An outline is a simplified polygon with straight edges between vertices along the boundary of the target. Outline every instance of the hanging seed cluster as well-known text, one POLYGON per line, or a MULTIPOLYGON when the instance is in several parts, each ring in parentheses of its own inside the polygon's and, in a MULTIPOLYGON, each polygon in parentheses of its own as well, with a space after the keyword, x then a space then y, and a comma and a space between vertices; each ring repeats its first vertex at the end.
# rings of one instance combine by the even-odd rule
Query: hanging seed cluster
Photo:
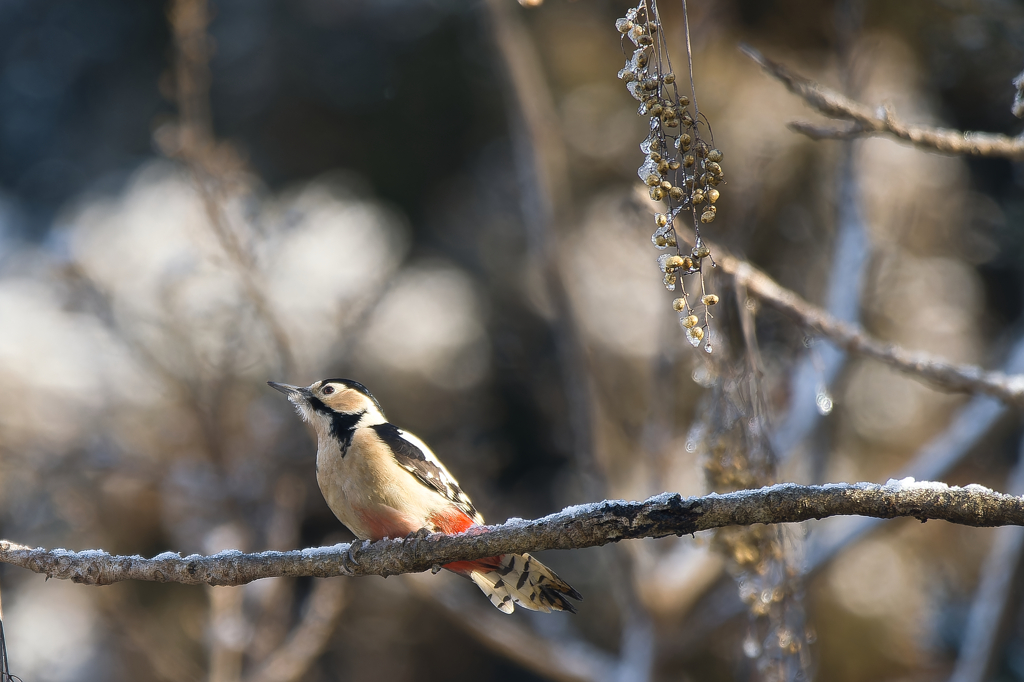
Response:
POLYGON ((671 65, 655 0, 643 0, 616 22, 616 28, 636 48, 618 75, 632 96, 640 102, 638 114, 650 119, 650 132, 639 148, 646 156, 637 174, 649 189, 650 199, 662 204, 654 215, 655 229, 651 240, 657 248, 670 251, 657 259, 667 288, 680 294, 672 303, 690 344, 697 348, 704 339, 706 352, 712 353, 710 334, 711 307, 718 303, 719 296, 706 292, 704 274, 705 262, 714 263, 709 249, 700 237, 700 226, 712 223, 716 217, 721 184, 724 180, 721 151, 703 138, 701 128, 709 129, 689 97, 680 94, 671 65), (687 218, 691 219, 695 236, 693 249, 683 250, 677 239, 677 228, 687 218), (697 274, 700 284, 700 299, 691 300, 682 278, 697 274))

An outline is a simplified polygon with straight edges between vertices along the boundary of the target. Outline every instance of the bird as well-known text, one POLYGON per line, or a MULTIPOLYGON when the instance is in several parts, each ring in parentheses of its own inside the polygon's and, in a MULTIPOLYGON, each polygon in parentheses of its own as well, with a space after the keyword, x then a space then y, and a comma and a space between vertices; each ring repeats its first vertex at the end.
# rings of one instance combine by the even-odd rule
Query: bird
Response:
MULTIPOLYGON (((458 534, 484 525, 483 517, 446 467, 422 440, 388 422, 378 401, 363 384, 346 378, 318 380, 305 388, 271 381, 268 385, 286 395, 304 421, 311 424, 317 435, 316 475, 320 489, 333 514, 360 540, 376 541, 385 538, 402 538, 432 532, 458 534)), ((474 581, 497 609, 510 615, 517 604, 526 609, 545 612, 560 611, 577 612, 569 598, 581 601, 583 596, 530 554, 506 554, 482 559, 448 563, 443 568, 474 581)))

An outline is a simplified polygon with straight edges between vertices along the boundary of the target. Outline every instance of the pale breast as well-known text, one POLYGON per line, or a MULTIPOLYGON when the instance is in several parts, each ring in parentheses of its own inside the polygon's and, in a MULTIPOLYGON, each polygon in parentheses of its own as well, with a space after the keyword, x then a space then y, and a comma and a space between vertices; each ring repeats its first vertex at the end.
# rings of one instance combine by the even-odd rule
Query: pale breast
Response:
POLYGON ((446 505, 445 501, 426 487, 411 474, 396 463, 389 450, 370 428, 363 428, 355 430, 352 443, 344 457, 332 438, 318 449, 317 462, 317 478, 319 486, 331 510, 358 538, 375 540, 385 537, 403 537, 427 525, 430 515, 446 505))

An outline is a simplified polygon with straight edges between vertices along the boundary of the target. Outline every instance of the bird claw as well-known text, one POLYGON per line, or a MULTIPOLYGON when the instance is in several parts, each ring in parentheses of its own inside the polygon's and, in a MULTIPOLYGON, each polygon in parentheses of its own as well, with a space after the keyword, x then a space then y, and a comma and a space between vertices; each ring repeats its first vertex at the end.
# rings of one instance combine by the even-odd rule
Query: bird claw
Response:
POLYGON ((424 527, 408 534, 405 539, 406 543, 411 541, 414 552, 418 551, 419 547, 421 541, 431 535, 433 531, 428 528, 424 527))
POLYGON ((423 539, 429 536, 433 531, 426 527, 422 527, 422 528, 410 533, 406 536, 406 540, 410 540, 423 539))
POLYGON ((354 568, 359 568, 358 555, 362 549, 363 542, 357 540, 349 545, 348 549, 342 557, 341 570, 342 574, 351 577, 355 575, 354 568))

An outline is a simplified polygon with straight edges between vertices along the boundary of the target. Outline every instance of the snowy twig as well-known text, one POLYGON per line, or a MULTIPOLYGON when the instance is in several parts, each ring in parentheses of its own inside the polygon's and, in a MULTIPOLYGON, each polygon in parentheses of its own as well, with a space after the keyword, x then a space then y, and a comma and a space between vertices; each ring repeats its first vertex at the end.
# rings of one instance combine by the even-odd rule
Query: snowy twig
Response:
POLYGON ((244 553, 233 550, 208 556, 165 553, 151 559, 134 556, 114 556, 99 550, 81 552, 32 548, 0 540, 0 560, 52 577, 90 584, 109 584, 130 579, 188 584, 241 585, 260 578, 351 575, 390 575, 424 571, 456 560, 470 560, 508 553, 600 546, 621 540, 687 534, 724 526, 797 522, 847 514, 889 519, 906 516, 922 519, 939 519, 970 526, 1024 525, 1024 499, 1001 494, 979 486, 949 487, 940 483, 917 483, 907 479, 880 485, 866 483, 811 486, 780 484, 755 490, 690 498, 668 492, 641 502, 607 501, 576 507, 533 521, 511 520, 502 525, 486 527, 487 531, 453 536, 436 534, 420 540, 387 540, 281 552, 244 553))
POLYGON ((851 122, 834 126, 798 122, 790 123, 791 129, 817 139, 829 138, 840 139, 870 135, 890 135, 909 142, 921 148, 940 153, 1013 158, 1024 158, 1024 138, 998 134, 956 130, 923 125, 910 125, 900 120, 889 105, 873 107, 849 98, 842 94, 796 74, 783 65, 766 58, 754 48, 744 45, 740 49, 762 67, 766 72, 780 81, 792 92, 825 115, 851 122))
POLYGON ((908 351, 894 344, 881 341, 870 336, 859 326, 840 321, 821 309, 807 302, 794 292, 783 287, 749 263, 730 255, 721 246, 713 246, 717 264, 721 270, 735 278, 737 284, 746 288, 764 302, 783 312, 794 315, 808 328, 828 338, 842 348, 880 361, 946 391, 985 394, 1011 404, 1024 405, 1024 376, 984 370, 976 366, 950 363, 926 353, 908 351))

